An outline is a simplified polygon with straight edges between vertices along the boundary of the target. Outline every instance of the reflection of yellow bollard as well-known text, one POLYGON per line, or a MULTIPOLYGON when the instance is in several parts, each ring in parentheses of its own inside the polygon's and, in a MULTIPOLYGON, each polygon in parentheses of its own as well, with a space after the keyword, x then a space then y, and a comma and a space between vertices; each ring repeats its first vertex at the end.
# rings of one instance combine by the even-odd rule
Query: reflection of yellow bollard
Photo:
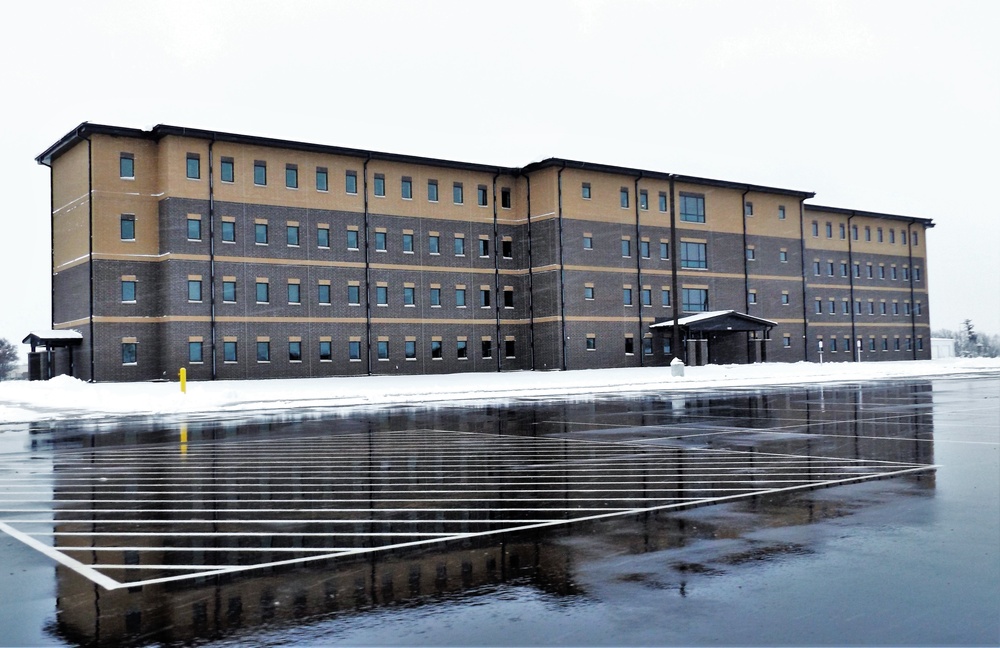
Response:
POLYGON ((186 368, 182 367, 179 371, 180 387, 181 393, 186 393, 186 368))
POLYGON ((188 432, 186 423, 181 425, 180 434, 180 451, 182 456, 186 455, 187 453, 188 432))

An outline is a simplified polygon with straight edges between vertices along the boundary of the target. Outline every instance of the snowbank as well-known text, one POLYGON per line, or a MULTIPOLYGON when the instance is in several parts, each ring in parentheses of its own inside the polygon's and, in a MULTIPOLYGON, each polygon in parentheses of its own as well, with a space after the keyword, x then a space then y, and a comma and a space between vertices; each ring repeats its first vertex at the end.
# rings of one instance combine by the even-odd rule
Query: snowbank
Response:
POLYGON ((231 412, 322 407, 375 406, 529 397, 544 397, 644 391, 672 392, 714 388, 809 384, 1000 372, 1000 359, 973 359, 951 358, 943 360, 864 363, 805 363, 708 366, 686 368, 684 377, 673 377, 668 367, 609 369, 557 372, 534 372, 354 377, 242 381, 188 382, 188 394, 181 394, 178 383, 89 383, 63 376, 44 382, 0 382, 0 423, 26 422, 75 418, 101 418, 109 416, 231 412))

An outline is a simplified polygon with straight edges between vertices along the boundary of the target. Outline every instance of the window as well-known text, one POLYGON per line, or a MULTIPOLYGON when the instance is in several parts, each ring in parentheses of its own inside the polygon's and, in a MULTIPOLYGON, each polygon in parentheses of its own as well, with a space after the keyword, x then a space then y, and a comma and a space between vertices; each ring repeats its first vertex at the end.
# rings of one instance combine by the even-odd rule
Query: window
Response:
POLYGON ((650 258, 650 242, 647 240, 640 240, 640 256, 646 259, 650 258))
POLYGON ((671 348, 671 337, 664 337, 663 340, 662 351, 664 355, 669 355, 672 353, 671 348))
POLYGON ((514 340, 505 340, 505 358, 516 358, 516 344, 514 340))
POLYGON ((348 285, 348 305, 360 305, 360 289, 359 285, 348 285))
POLYGON ((201 218, 187 218, 187 240, 201 240, 201 218))
POLYGON ((820 298, 816 298, 814 304, 814 311, 817 315, 822 313, 822 302, 820 298))
POLYGON ((821 275, 821 265, 819 261, 814 261, 813 264, 813 274, 817 276, 821 275))
POLYGON ((850 306, 848 301, 846 300, 842 300, 842 314, 847 315, 851 314, 850 313, 850 306))
POLYGON ((186 161, 186 177, 189 179, 200 179, 200 157, 198 154, 188 153, 186 161))
POLYGON ((203 362, 203 345, 202 341, 189 341, 188 346, 188 361, 191 363, 199 363, 203 362))
POLYGON ((892 314, 895 315, 899 315, 899 306, 898 302, 893 301, 895 302, 892 302, 892 314))
POLYGON ((401 197, 406 200, 412 200, 412 178, 404 176, 401 180, 401 197))
POLYGON ((669 243, 665 241, 661 241, 659 245, 660 253, 660 260, 669 260, 669 243))
POLYGON ((466 305, 466 288, 456 288, 455 296, 456 306, 464 308, 466 305))
POLYGON ((890 269, 890 279, 896 281, 898 278, 897 268, 894 264, 890 269))
POLYGON ((268 225, 265 223, 255 223, 255 244, 267 245, 268 241, 268 225))
POLYGON ((376 286, 376 304, 379 306, 388 306, 388 290, 387 286, 376 286))
POLYGON ((913 309, 914 315, 919 316, 921 315, 921 304, 920 302, 916 302, 913 307, 913 309))
POLYGON ((908 316, 911 314, 911 307, 909 302, 904 302, 904 314, 908 316))
POLYGON ((632 289, 628 287, 623 287, 623 306, 633 306, 633 300, 632 289))
POLYGON ((681 243, 681 268, 699 268, 703 269, 707 268, 707 244, 703 243, 682 242, 681 243))
POLYGON ((831 338, 829 341, 829 351, 832 352, 837 352, 837 338, 831 338))
POLYGON ((411 286, 404 286, 403 291, 403 302, 405 306, 415 306, 415 288, 411 286))
POLYGON ((325 192, 329 190, 328 179, 328 170, 324 167, 316 167, 316 190, 325 192))
POLYGON ((428 196, 428 201, 433 202, 438 202, 438 184, 436 180, 428 180, 427 190, 428 196))
POLYGON ((318 303, 324 305, 329 305, 332 303, 331 298, 331 288, 330 284, 318 284, 318 303))
POLYGON ((512 205, 511 194, 511 190, 505 187, 501 189, 501 207, 505 209, 510 209, 512 205))
POLYGON ((885 301, 881 301, 879 304, 879 309, 880 315, 886 315, 887 313, 887 305, 885 301))
POLYGON ((856 262, 854 264, 853 270, 853 274, 854 278, 860 278, 861 276, 861 270, 860 263, 856 262))
POLYGON ((454 204, 464 204, 464 191, 462 183, 455 182, 457 183, 453 183, 453 200, 454 204))
POLYGON ((329 227, 325 226, 319 226, 317 229, 317 243, 318 247, 323 248, 330 248, 330 232, 329 227))
POLYGON ((223 346, 223 356, 224 362, 230 363, 234 363, 238 361, 237 350, 237 341, 224 341, 223 346))
POLYGON ((752 202, 746 201, 748 202, 744 202, 744 214, 746 217, 750 217, 754 215, 753 206, 752 202))
POLYGON ((467 340, 459 339, 457 342, 456 351, 457 359, 462 360, 466 360, 468 357, 467 340))
POLYGON ((781 295, 781 304, 784 305, 789 305, 790 303, 790 294, 787 292, 783 292, 781 295))
POLYGON ((651 356, 653 354, 652 337, 644 337, 642 340, 643 355, 647 356, 651 356))
MULTIPOLYGON (((360 341, 352 340, 348 342, 348 350, 349 360, 354 361, 359 361, 361 357, 361 345, 360 341)), ((386 356, 387 358, 387 351, 386 356)))
POLYGON ((919 267, 914 267, 913 272, 914 281, 918 281, 917 282, 921 281, 921 268, 919 267))
POLYGON ((504 308, 514 308, 514 293, 513 288, 504 288, 503 292, 504 304, 504 308))
POLYGON ((258 281, 255 285, 256 303, 269 303, 269 283, 258 281))
POLYGON ((262 363, 270 362, 270 345, 269 341, 262 341, 258 340, 256 344, 256 356, 257 362, 262 363))
POLYGON ((895 230, 890 228, 888 232, 889 234, 889 243, 891 244, 895 244, 896 240, 896 234, 895 230))
POLYGON ((299 246, 300 242, 299 235, 300 231, 298 225, 286 225, 286 240, 288 246, 299 246))
POLYGON ((357 194, 357 175, 356 171, 346 171, 345 176, 345 192, 349 194, 357 194))
POLYGON ((584 286, 584 300, 594 300, 594 286, 584 286))
POLYGON ((582 193, 581 194, 583 199, 588 200, 592 197, 591 191, 591 187, 590 183, 584 182, 581 189, 582 193))
POLYGON ((198 279, 189 279, 187 292, 188 294, 188 302, 200 302, 202 299, 202 281, 198 279))
POLYGON ((455 235, 454 240, 454 252, 456 256, 465 256, 465 241, 464 236, 455 235))
POLYGON ((660 212, 666 212, 668 207, 667 202, 667 194, 664 192, 659 192, 658 197, 658 207, 660 212))
POLYGON ((882 243, 884 242, 884 239, 883 228, 879 227, 876 229, 877 237, 877 242, 882 243))
POLYGON ((428 240, 428 250, 430 254, 439 254, 440 236, 435 234, 430 234, 428 240))
POLYGON ((833 299, 828 302, 828 312, 831 316, 832 315, 836 314, 836 303, 833 299))
POLYGON ((750 291, 747 296, 747 300, 749 304, 756 304, 757 302, 757 296, 756 292, 750 291))
POLYGON ((848 264, 845 262, 841 262, 840 265, 840 276, 845 278, 848 277, 848 264))
POLYGON ((622 208, 629 208, 629 190, 625 187, 620 188, 620 204, 622 208))
POLYGON ((865 226, 864 230, 865 232, 865 241, 869 243, 872 239, 871 238, 871 230, 870 226, 865 226))
POLYGON ((226 183, 230 183, 234 182, 234 162, 233 158, 227 157, 222 157, 220 163, 220 180, 226 183))
POLYGON ((227 302, 232 303, 236 302, 236 284, 235 280, 224 280, 222 284, 222 294, 223 302, 227 302))
POLYGON ((875 313, 875 305, 873 301, 868 301, 868 314, 870 315, 874 315, 875 313))
POLYGON ((634 355, 634 339, 631 337, 625 337, 625 355, 634 355))
POLYGON ((826 275, 831 277, 834 276, 834 263, 831 261, 826 263, 826 275))
POLYGON ((381 197, 385 197, 385 179, 384 174, 375 174, 374 177, 373 188, 373 192, 374 196, 381 197))
POLYGON ((846 239, 846 228, 845 224, 841 223, 838 226, 839 234, 839 238, 842 240, 846 239))
POLYGON ((922 337, 918 337, 917 340, 917 350, 922 351, 924 346, 922 337))
POLYGON ((489 239, 478 239, 479 255, 481 257, 489 257, 489 239))
POLYGON ((746 248, 746 259, 749 260, 755 260, 755 248, 751 247, 747 247, 749 248, 746 248))
POLYGON ((404 253, 414 253, 414 235, 411 233, 404 233, 402 236, 402 249, 404 253))
POLYGON ((487 206, 488 202, 487 191, 487 187, 484 185, 477 185, 477 204, 480 206, 487 206))
POLYGON ((487 359, 492 358, 492 341, 488 339, 483 339, 481 345, 481 351, 483 359, 487 359))
POLYGON ((137 343, 133 342, 122 342, 122 365, 137 364, 137 343))
POLYGON ((319 343, 319 355, 320 361, 332 361, 332 342, 328 340, 321 340, 319 343))
POLYGON ((671 307, 671 294, 669 288, 661 288, 661 307, 671 307))
POLYGON ((818 237, 819 235, 819 225, 817 221, 812 221, 811 226, 811 230, 813 238, 814 237, 818 237))
POLYGON ((786 216, 786 211, 784 206, 779 206, 778 209, 778 219, 781 220, 785 220, 786 216))
POLYGON ((590 235, 583 235, 583 248, 586 250, 593 250, 593 237, 590 235))
POLYGON ((856 225, 852 225, 851 228, 852 235, 852 239, 856 241, 859 240, 859 233, 858 226, 856 225))
POLYGON ((221 237, 223 242, 234 243, 235 241, 235 233, 236 225, 234 221, 223 221, 221 224, 221 237))
POLYGON ((629 238, 622 238, 621 243, 621 251, 622 257, 631 257, 631 242, 629 238))
POLYGON ((882 340, 881 349, 883 351, 888 351, 889 349, 888 342, 888 338, 883 336, 882 340))
POLYGON ((123 280, 121 282, 121 302, 134 303, 136 300, 136 280, 123 280))
POLYGON ((648 210, 648 192, 645 190, 640 190, 639 195, 639 205, 641 210, 648 210))
POLYGON ((873 279, 874 277, 874 270, 873 265, 869 263, 866 267, 867 269, 867 278, 869 279, 873 279))
POLYGON ((135 175, 134 170, 134 155, 130 153, 120 153, 120 178, 127 179, 134 179, 135 175))
POLYGON ((791 347, 791 337, 788 335, 784 335, 782 339, 782 343, 784 349, 785 347, 786 349, 791 347))
POLYGON ((301 341, 293 340, 288 342, 289 362, 301 362, 302 358, 301 345, 301 341))
POLYGON ((289 304, 301 304, 301 286, 297 283, 289 283, 287 286, 287 295, 289 304))
POLYGON ((379 252, 387 252, 387 233, 384 231, 375 231, 375 250, 379 252))
POLYGON ((704 223, 705 221, 705 201, 703 196, 683 193, 680 195, 681 201, 680 213, 682 221, 704 223))
POLYGON ((267 177, 266 170, 266 162, 258 160, 254 162, 254 184, 260 186, 265 186, 267 177))
POLYGON ((502 241, 502 257, 506 259, 512 259, 512 240, 506 239, 502 241))
POLYGON ((904 281, 909 281, 910 276, 909 272, 909 268, 906 266, 904 266, 902 272, 902 276, 904 281))
POLYGON ((416 341, 408 339, 404 341, 404 356, 406 360, 416 360, 416 341))
POLYGON ((709 310, 708 289, 682 288, 682 309, 687 312, 703 312, 709 310))
POLYGON ((640 297, 642 306, 646 307, 650 307, 652 303, 651 292, 651 288, 642 288, 640 292, 640 297))
POLYGON ((286 164, 285 177, 286 188, 298 189, 298 170, 297 165, 291 164, 286 164))
POLYGON ((120 234, 121 240, 135 240, 135 216, 131 214, 122 214, 120 218, 120 234))
POLYGON ((825 225, 825 230, 826 238, 833 238, 833 234, 832 223, 828 222, 825 225))
POLYGON ((878 268, 878 272, 879 278, 880 280, 884 280, 886 277, 885 266, 880 264, 878 268))
POLYGON ((780 250, 779 253, 779 261, 785 264, 788 260, 788 254, 786 250, 780 250))
POLYGON ((347 248, 350 250, 359 250, 359 232, 354 229, 350 229, 346 231, 347 241, 347 248))
POLYGON ((442 342, 439 340, 431 340, 431 358, 434 360, 438 360, 442 359, 442 342))
POLYGON ((491 304, 490 292, 489 288, 480 288, 480 307, 485 308, 489 307, 491 304))

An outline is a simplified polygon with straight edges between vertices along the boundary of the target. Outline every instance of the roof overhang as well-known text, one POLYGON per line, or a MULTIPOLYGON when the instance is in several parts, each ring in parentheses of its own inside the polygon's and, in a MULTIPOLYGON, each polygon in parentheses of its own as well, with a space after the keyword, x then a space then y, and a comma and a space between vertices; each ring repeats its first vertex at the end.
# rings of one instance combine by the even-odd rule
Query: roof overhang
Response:
POLYGON ((83 337, 80 332, 73 330, 37 330, 29 333, 22 341, 23 344, 31 344, 33 348, 37 346, 43 346, 51 348, 57 347, 76 346, 82 344, 83 337))
MULTIPOLYGON (((771 328, 777 326, 776 322, 753 316, 733 310, 723 310, 698 313, 686 316, 676 320, 677 326, 693 331, 725 332, 732 331, 755 331, 765 328, 771 328)), ((676 324, 672 319, 650 324, 649 329, 664 329, 671 328, 676 324)))

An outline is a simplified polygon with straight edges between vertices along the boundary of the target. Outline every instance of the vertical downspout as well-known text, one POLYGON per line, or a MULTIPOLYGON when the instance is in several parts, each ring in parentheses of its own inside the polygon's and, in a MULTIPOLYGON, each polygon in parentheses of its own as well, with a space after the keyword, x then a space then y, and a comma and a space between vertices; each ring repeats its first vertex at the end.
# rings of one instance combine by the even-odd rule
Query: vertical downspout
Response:
POLYGON ((93 177, 92 142, 89 137, 84 137, 88 144, 88 239, 89 299, 89 324, 90 346, 90 382, 96 382, 95 372, 96 364, 95 348, 96 344, 94 325, 94 252, 93 245, 94 241, 93 222, 94 209, 93 204, 93 177))
POLYGON ((213 139, 209 141, 208 152, 209 218, 209 242, 210 264, 209 274, 210 294, 210 339, 211 367, 211 380, 217 380, 217 374, 216 341, 217 337, 216 316, 215 241, 214 236, 214 176, 213 149, 215 138, 213 133, 213 139))
POLYGON ((371 331, 372 326, 371 319, 370 282, 369 219, 369 203, 367 169, 372 154, 368 154, 363 164, 363 200, 364 210, 363 217, 365 280, 366 331, 366 354, 367 374, 372 376, 371 331))
MULTIPOLYGON (((911 303, 910 311, 911 327, 911 351, 912 359, 917 360, 916 312, 916 307, 914 286, 915 276, 915 270, 913 262, 912 243, 912 233, 910 228, 913 224, 913 220, 907 224, 907 244, 908 252, 910 301, 911 303)), ((926 246, 926 236, 925 241, 926 246)))
POLYGON ((680 357, 683 362, 687 363, 686 349, 681 349, 681 338, 679 325, 681 296, 679 291, 678 270, 677 264, 678 250, 675 210, 676 206, 675 193, 675 178, 672 173, 669 178, 669 195, 670 204, 669 208, 670 218, 670 235, 671 279, 673 322, 671 329, 672 339, 672 352, 675 358, 680 357))
POLYGON ((499 168, 492 179, 493 219, 493 254, 494 268, 495 290, 496 299, 494 299, 496 318, 497 354, 497 370, 499 373, 502 369, 502 360, 503 354, 500 353, 501 323, 500 297, 501 297, 499 266, 498 223, 498 218, 496 186, 496 181, 500 174, 499 168))
POLYGON ((638 334, 639 347, 638 354, 640 367, 644 366, 644 340, 642 310, 644 306, 642 302, 642 292, 641 249, 642 245, 640 224, 639 183, 643 176, 642 172, 640 171, 634 182, 635 221, 636 245, 635 249, 636 253, 636 264, 638 296, 638 334))
POLYGON ((806 286, 806 271, 804 223, 804 200, 800 199, 800 261, 802 276, 802 303, 804 360, 808 362, 809 358, 808 317, 806 299, 807 295, 806 286))
POLYGON ((851 338, 849 351, 853 361, 859 361, 860 359, 857 351, 856 318, 855 293, 853 253, 852 219, 857 215, 853 210, 847 221, 848 253, 848 266, 850 305, 849 305, 851 316, 851 338))
POLYGON ((534 315, 533 265, 532 252, 531 206, 530 176, 525 174, 526 186, 527 208, 527 255, 528 277, 529 283, 528 287, 529 305, 529 325, 531 365, 532 372, 536 369, 535 358, 534 315))
POLYGON ((560 293, 561 361, 561 367, 564 372, 567 368, 566 345, 565 297, 564 239, 563 238, 563 214, 562 185, 561 176, 566 166, 564 161, 562 166, 559 170, 557 176, 558 202, 558 236, 560 276, 559 274, 560 293))
MULTIPOLYGON (((741 197, 742 221, 742 232, 743 250, 742 255, 743 259, 744 279, 744 291, 745 313, 749 314, 749 281, 748 274, 749 268, 747 254, 747 245, 748 243, 747 224, 746 196, 751 189, 747 188, 743 192, 741 197)), ((749 363, 751 359, 751 350, 750 334, 748 331, 746 340, 747 362, 749 363)))

